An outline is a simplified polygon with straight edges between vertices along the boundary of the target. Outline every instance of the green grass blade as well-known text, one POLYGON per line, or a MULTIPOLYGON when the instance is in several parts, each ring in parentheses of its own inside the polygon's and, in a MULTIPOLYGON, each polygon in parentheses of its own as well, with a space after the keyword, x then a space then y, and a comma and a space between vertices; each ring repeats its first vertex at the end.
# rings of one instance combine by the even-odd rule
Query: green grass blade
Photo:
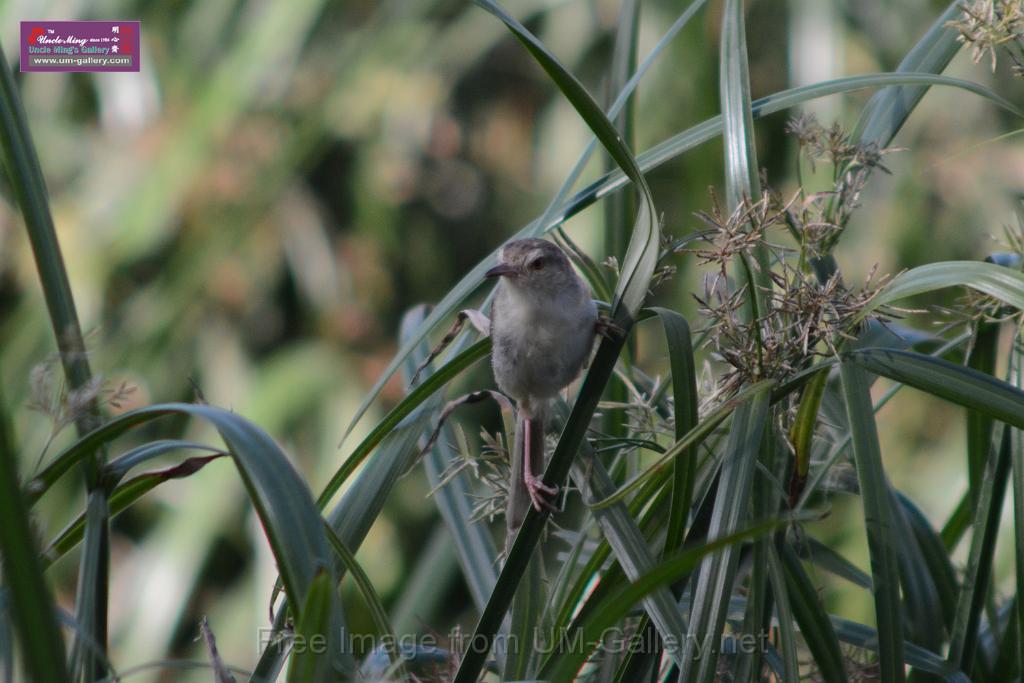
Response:
POLYGON ((888 482, 883 469, 877 432, 866 373, 852 362, 844 362, 841 366, 842 387, 853 441, 854 458, 859 481, 868 541, 876 618, 878 626, 879 672, 881 680, 885 683, 904 680, 904 644, 897 556, 897 544, 888 482))
POLYGON ((325 522, 324 529, 328 542, 348 574, 352 576, 361 594, 379 635, 384 642, 398 643, 395 633, 383 604, 371 581, 353 554, 325 522))
MULTIPOLYGON (((0 595, 0 639, 11 634, 5 627, 9 617, 17 634, 23 667, 31 680, 46 683, 63 683, 69 680, 65 662, 64 642, 56 621, 56 603, 45 579, 30 522, 27 501, 19 487, 14 437, 2 396, 0 396, 0 521, 0 568, 3 572, 3 590, 0 595)), ((0 668, 14 665, 9 657, 0 657, 0 668)), ((9 656, 14 648, 8 648, 9 656)))
MULTIPOLYGON (((111 490, 131 469, 152 459, 177 450, 198 450, 221 453, 225 452, 206 445, 184 440, 157 440, 139 446, 110 461, 103 469, 102 477, 106 487, 111 490)), ((66 451, 46 468, 31 480, 25 487, 26 498, 33 503, 43 496, 61 476, 74 466, 83 455, 83 451, 66 451)))
MULTIPOLYGON (((756 394, 751 401, 742 404, 736 409, 723 458, 721 476, 708 534, 711 538, 727 536, 742 528, 748 508, 754 471, 769 413, 770 392, 767 387, 756 394)), ((681 668, 681 680, 706 682, 714 680, 724 624, 738 561, 738 552, 730 546, 702 562, 696 580, 690 622, 691 629, 685 643, 681 668)))
MULTIPOLYGON (((594 511, 598 523, 627 579, 635 581, 655 567, 657 558, 624 503, 594 511)), ((644 598, 644 607, 665 643, 672 639, 682 639, 688 630, 669 588, 662 586, 644 598)), ((614 483, 602 464, 584 443, 579 458, 573 462, 572 477, 585 501, 595 496, 605 496, 614 489, 614 483)))
MULTIPOLYGON (((779 635, 779 648, 783 658, 782 683, 799 683, 800 675, 798 654, 799 648, 795 632, 797 621, 789 593, 784 566, 779 554, 779 548, 784 546, 784 538, 779 538, 779 542, 769 545, 768 568, 775 604, 775 611, 778 623, 779 635)), ((776 538, 784 536, 783 532, 776 532, 776 538)), ((842 681, 842 679, 834 679, 824 678, 824 680, 842 681)))
MULTIPOLYGON (((1018 666, 1024 668, 1024 546, 1024 443, 1020 429, 1012 429, 1011 434, 1012 482, 1014 534, 1015 586, 1016 592, 1015 609, 1011 618, 1017 623, 1015 629, 1018 666)), ((1018 334, 1014 339, 1010 359, 1009 375, 1011 383, 1019 389, 1024 385, 1024 351, 1021 338, 1018 334)))
POLYGON ((938 600, 942 610, 942 621, 949 629, 952 625, 956 606, 958 588, 957 575, 945 546, 923 512, 908 498, 898 493, 897 495, 904 514, 920 549, 922 559, 936 587, 938 600))
MULTIPOLYGON (((609 93, 623 92, 630 77, 636 70, 637 44, 639 34, 640 2, 636 0, 623 0, 620 7, 614 42, 609 80, 609 93)), ((627 193, 617 194, 605 204, 604 229, 604 250, 606 254, 618 257, 625 252, 627 241, 627 229, 636 213, 635 198, 627 193)), ((617 117, 610 117, 626 145, 632 148, 635 140, 635 99, 630 99, 617 117)))
MULTIPOLYGON (((623 618, 639 600, 660 586, 668 585, 678 577, 691 572, 705 556, 728 549, 736 544, 768 532, 775 526, 777 522, 762 522, 745 528, 735 533, 678 553, 660 563, 657 567, 634 582, 618 587, 597 606, 581 626, 579 641, 592 647, 601 640, 601 635, 623 618)), ((576 673, 590 654, 591 649, 574 647, 561 654, 548 680, 563 681, 574 680, 576 673)), ((666 648, 679 650, 681 643, 666 643, 666 648)))
POLYGON ((316 683, 337 679, 338 671, 332 671, 331 659, 324 654, 327 647, 327 635, 334 626, 331 604, 338 599, 334 580, 327 568, 322 570, 315 575, 310 583, 303 605, 296 622, 296 637, 298 643, 302 643, 304 647, 296 647, 292 655, 287 679, 288 683, 316 683))
POLYGON ((912 296, 955 286, 966 286, 993 297, 1014 308, 1024 309, 1024 274, 1016 270, 992 263, 969 261, 948 261, 924 265, 898 275, 887 284, 861 313, 861 319, 881 306, 895 303, 912 296))
MULTIPOLYGON (((221 451, 213 455, 189 458, 178 465, 164 470, 146 473, 130 479, 114 487, 108 499, 110 516, 113 519, 157 486, 169 480, 188 477, 197 472, 212 460, 228 455, 221 451)), ((83 539, 87 513, 83 512, 65 527, 47 547, 43 554, 43 560, 48 567, 71 550, 83 539)), ((199 446, 203 449, 217 451, 217 449, 199 446)))
MULTIPOLYGON (((722 23, 720 57, 720 99, 722 113, 725 166, 726 210, 730 215, 746 201, 756 204, 761 198, 760 178, 755 146, 744 19, 744 3, 740 0, 726 0, 722 23)), ((748 289, 743 297, 747 303, 744 309, 747 320, 759 320, 766 314, 772 285, 767 247, 759 241, 749 256, 743 252, 737 256, 733 267, 736 280, 748 289)), ((754 334, 759 335, 760 326, 753 326, 754 334)), ((757 345, 759 355, 761 346, 757 345)))
MULTIPOLYGON (((96 449, 134 427, 164 416, 176 414, 200 418, 212 423, 225 441, 260 520, 278 565, 286 592, 292 604, 303 604, 311 582, 317 573, 331 566, 331 554, 321 526, 320 516, 305 484, 274 440, 259 428, 238 415, 212 406, 177 403, 156 405, 128 412, 109 421, 77 441, 60 456, 73 459, 96 449)), ((340 656, 340 631, 332 628, 328 650, 338 658, 339 666, 351 668, 351 663, 340 656)), ((90 514, 107 513, 106 504, 90 500, 90 514)), ((85 561, 90 555, 88 520, 87 516, 85 561)), ((341 619, 340 604, 334 603, 331 608, 337 620, 341 619)))
POLYGON ((107 643, 107 606, 109 591, 109 509, 105 492, 101 488, 88 493, 85 523, 84 550, 80 561, 75 606, 77 627, 70 657, 71 681, 88 681, 105 676, 108 672, 105 658, 107 643))
MULTIPOLYGON (((92 378, 76 309, 50 210, 45 182, 11 70, 0 47, 0 148, 9 183, 23 215, 67 383, 72 390, 87 386, 92 378)), ((100 543, 100 547, 88 547, 84 553, 78 581, 79 597, 89 599, 75 605, 85 611, 78 615, 82 636, 91 638, 102 647, 106 647, 107 602, 109 558, 99 556, 109 552, 107 520, 98 515, 106 506, 97 502, 86 522, 97 526, 87 536, 87 542, 100 543)), ((89 452, 80 462, 90 499, 98 489, 104 451, 89 452)), ((84 435, 96 424, 99 413, 95 397, 75 419, 78 435, 84 435)), ((75 672, 76 678, 80 675, 92 678, 103 675, 103 651, 96 656, 83 654, 77 661, 86 667, 75 672)), ((75 651, 84 654, 83 647, 75 651)))
MULTIPOLYGON (((12 72, 0 47, 0 150, 10 186, 23 215, 68 386, 73 390, 87 385, 92 378, 76 308, 49 206, 47 189, 12 72)), ((89 490, 98 485, 100 460, 98 454, 93 454, 81 462, 89 490)), ((95 425, 98 409, 94 399, 75 422, 80 436, 84 435, 95 425)))
POLYGON ((754 140, 743 3, 736 0, 726 0, 722 27, 720 61, 720 97, 723 121, 726 179, 726 205, 730 212, 746 199, 756 203, 760 198, 761 192, 754 140))
POLYGON ((844 354, 844 358, 869 371, 985 414, 1019 428, 1024 427, 1024 392, 1003 381, 942 359, 914 352, 880 349, 863 349, 844 354))
POLYGON ((902 540, 897 546, 897 555, 905 609, 905 637, 909 641, 932 650, 940 650, 945 639, 944 617, 937 587, 916 536, 895 489, 890 486, 890 491, 893 526, 896 536, 902 540))
POLYGON ((975 506, 971 544, 950 640, 948 659, 952 665, 971 676, 979 646, 978 638, 981 626, 982 612, 991 581, 996 539, 1006 489, 1009 482, 1012 442, 1009 428, 1004 426, 997 456, 988 458, 975 506))
MULTIPOLYGON (((664 328, 669 354, 673 396, 675 440, 679 441, 698 424, 699 397, 697 393, 696 365, 689 325, 681 314, 665 308, 653 307, 652 311, 658 316, 664 328)), ((678 458, 673 461, 672 494, 667 523, 667 532, 665 544, 666 551, 671 552, 680 547, 684 537, 686 524, 692 501, 696 462, 695 447, 690 447, 680 453, 678 458)))
POLYGON ((871 586, 871 577, 866 573, 830 547, 813 537, 804 535, 799 540, 794 550, 800 558, 808 561, 824 570, 857 586, 870 590, 871 586))
MULTIPOLYGON (((967 411, 967 457, 969 489, 973 501, 977 501, 977 491, 981 484, 981 477, 991 450, 993 430, 993 419, 988 415, 974 411, 967 411)), ((978 325, 967 361, 968 366, 984 374, 995 375, 1000 325, 982 320, 978 325)))
POLYGON ((813 657, 816 666, 823 681, 847 681, 843 656, 838 639, 827 614, 822 605, 816 588, 804 570, 799 558, 791 545, 787 543, 782 545, 780 552, 785 578, 786 590, 795 620, 813 657))
MULTIPOLYGON (((928 85, 904 86, 887 88, 875 94, 865 107, 853 137, 864 143, 873 143, 883 148, 889 144, 928 90, 928 85)), ((897 72, 925 72, 938 74, 944 70, 962 46, 956 30, 945 25, 958 16, 962 2, 954 0, 935 21, 926 33, 907 54, 897 68, 897 72)))

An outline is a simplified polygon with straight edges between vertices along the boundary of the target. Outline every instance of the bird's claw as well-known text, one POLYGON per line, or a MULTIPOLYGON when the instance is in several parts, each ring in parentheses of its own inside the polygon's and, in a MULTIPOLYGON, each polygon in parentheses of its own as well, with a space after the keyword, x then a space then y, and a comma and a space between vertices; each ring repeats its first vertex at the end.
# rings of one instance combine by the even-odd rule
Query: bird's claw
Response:
POLYGON ((597 334, 607 339, 612 340, 623 339, 627 333, 625 329, 615 323, 611 318, 601 315, 595 323, 594 327, 597 334))
POLYGON ((558 495, 559 488, 546 485, 543 480, 530 474, 524 475, 524 483, 526 487, 533 506, 538 512, 559 512, 558 508, 546 497, 552 497, 558 495))

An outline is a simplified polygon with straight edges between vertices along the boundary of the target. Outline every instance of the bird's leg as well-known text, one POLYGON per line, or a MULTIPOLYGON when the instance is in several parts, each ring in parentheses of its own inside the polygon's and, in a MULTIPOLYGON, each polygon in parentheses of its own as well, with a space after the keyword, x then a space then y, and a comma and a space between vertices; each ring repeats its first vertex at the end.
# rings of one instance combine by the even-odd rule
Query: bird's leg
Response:
POLYGON ((594 325, 595 333, 610 340, 621 339, 626 336, 626 330, 615 323, 610 317, 602 315, 598 319, 594 325))
POLYGON ((538 474, 542 474, 544 441, 542 423, 540 419, 523 416, 524 426, 523 433, 524 437, 523 452, 523 480, 534 508, 539 512, 547 511, 556 512, 557 508, 546 496, 556 496, 559 488, 546 485, 538 474))
POLYGON ((463 309, 457 314, 455 322, 436 347, 432 350, 424 361, 417 369, 410 383, 410 387, 416 384, 421 373, 440 353, 452 343, 463 327, 467 318, 475 329, 483 336, 489 336, 490 319, 483 313, 475 309, 463 309))

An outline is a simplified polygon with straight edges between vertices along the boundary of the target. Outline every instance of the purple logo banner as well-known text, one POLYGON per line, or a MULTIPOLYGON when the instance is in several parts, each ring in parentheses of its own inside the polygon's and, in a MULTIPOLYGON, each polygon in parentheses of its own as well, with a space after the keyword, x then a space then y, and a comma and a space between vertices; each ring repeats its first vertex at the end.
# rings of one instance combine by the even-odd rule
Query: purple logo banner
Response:
POLYGON ((140 72, 140 21, 21 21, 21 53, 20 69, 23 72, 140 72))

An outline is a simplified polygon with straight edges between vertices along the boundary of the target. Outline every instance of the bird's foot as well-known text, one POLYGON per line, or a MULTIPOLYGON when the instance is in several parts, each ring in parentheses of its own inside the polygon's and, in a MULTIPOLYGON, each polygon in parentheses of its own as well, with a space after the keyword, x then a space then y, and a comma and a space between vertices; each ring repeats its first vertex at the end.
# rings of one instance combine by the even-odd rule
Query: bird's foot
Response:
POLYGON ((556 496, 559 490, 558 488, 546 485, 543 480, 529 473, 525 473, 523 479, 531 501, 534 508, 539 512, 559 512, 558 508, 554 505, 550 498, 556 496))
POLYGON ((624 338, 628 332, 625 329, 614 323, 610 317, 601 315, 595 323, 594 327, 596 334, 613 341, 624 338))

